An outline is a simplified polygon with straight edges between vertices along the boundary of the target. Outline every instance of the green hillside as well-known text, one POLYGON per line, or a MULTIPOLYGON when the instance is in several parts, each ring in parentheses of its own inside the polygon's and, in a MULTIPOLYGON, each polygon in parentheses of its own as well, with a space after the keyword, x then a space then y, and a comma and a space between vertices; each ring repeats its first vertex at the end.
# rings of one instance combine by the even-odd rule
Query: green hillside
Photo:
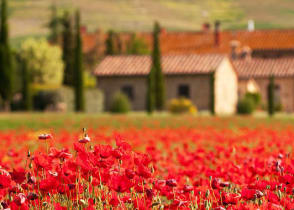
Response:
POLYGON ((98 28, 105 30, 113 28, 119 31, 130 31, 130 30, 143 31, 150 30, 154 20, 160 21, 162 25, 170 30, 195 30, 199 29, 204 21, 211 21, 218 19, 223 21, 222 28, 228 29, 245 28, 247 23, 248 19, 254 19, 256 23, 256 28, 279 28, 294 27, 294 0, 9 0, 10 5, 11 25, 11 34, 17 40, 30 35, 38 36, 47 34, 46 24, 50 15, 50 7, 54 2, 62 9, 68 8, 73 9, 79 7, 82 12, 82 18, 84 23, 90 30, 94 30, 98 28))

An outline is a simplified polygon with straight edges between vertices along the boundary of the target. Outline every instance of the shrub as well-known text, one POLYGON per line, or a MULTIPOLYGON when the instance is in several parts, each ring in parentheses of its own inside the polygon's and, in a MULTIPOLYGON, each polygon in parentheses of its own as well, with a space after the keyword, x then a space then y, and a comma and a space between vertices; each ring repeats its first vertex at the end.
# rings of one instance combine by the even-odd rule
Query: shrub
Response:
POLYGON ((239 101, 237 106, 237 110, 239 114, 252 114, 255 108, 255 104, 254 100, 250 97, 244 97, 243 99, 239 101))
POLYGON ((96 86, 96 77, 92 75, 92 74, 87 71, 84 71, 84 75, 83 73, 84 79, 84 87, 87 88, 95 88, 96 86))
POLYGON ((125 113, 129 112, 131 108, 130 103, 127 97, 127 96, 122 93, 118 92, 119 93, 116 93, 113 99, 113 100, 111 108, 111 112, 116 113, 125 113))
POLYGON ((60 103, 62 100, 59 94, 55 91, 39 91, 33 98, 34 109, 38 111, 53 110, 57 107, 58 103, 60 103))
POLYGON ((177 114, 186 113, 195 114, 197 113, 197 109, 189 99, 184 98, 181 98, 177 99, 172 99, 169 104, 168 110, 172 113, 177 114))
POLYGON ((280 103, 276 103, 275 106, 275 111, 278 112, 283 111, 283 108, 282 103, 278 102, 280 103))
POLYGON ((253 101, 256 109, 261 103, 261 97, 260 93, 252 93, 248 92, 245 94, 245 98, 251 98, 253 101))

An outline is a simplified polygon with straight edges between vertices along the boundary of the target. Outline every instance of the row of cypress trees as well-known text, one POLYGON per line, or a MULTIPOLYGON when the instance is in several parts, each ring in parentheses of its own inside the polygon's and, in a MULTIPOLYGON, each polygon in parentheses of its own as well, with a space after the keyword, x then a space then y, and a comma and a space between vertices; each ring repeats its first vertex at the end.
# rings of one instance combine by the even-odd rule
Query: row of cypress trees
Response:
POLYGON ((83 63, 82 41, 81 37, 80 28, 80 13, 78 10, 75 15, 75 24, 73 27, 73 18, 69 12, 65 12, 65 13, 61 21, 62 25, 62 40, 63 60, 65 65, 64 74, 64 79, 63 83, 68 86, 74 87, 75 99, 75 110, 79 112, 85 111, 84 81, 83 70, 84 70, 83 63))
POLYGON ((62 58, 65 66, 64 71, 64 77, 63 84, 70 87, 74 87, 75 103, 75 110, 79 112, 85 111, 84 81, 83 70, 84 70, 83 61, 82 42, 80 30, 80 12, 76 11, 74 18, 71 13, 67 11, 64 14, 61 19, 57 17, 57 10, 56 6, 52 6, 52 17, 49 26, 51 30, 51 33, 49 38, 50 42, 55 43, 55 44, 59 42, 59 34, 61 34, 61 42, 63 54, 62 58))

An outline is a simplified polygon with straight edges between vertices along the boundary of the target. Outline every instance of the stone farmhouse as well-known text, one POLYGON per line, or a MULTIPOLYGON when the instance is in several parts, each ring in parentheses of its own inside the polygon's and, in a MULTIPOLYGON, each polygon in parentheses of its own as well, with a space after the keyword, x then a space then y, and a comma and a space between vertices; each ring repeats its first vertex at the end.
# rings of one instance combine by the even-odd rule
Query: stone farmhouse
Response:
MULTIPOLYGON (((262 97, 263 104, 266 104, 268 94, 267 89, 270 75, 275 76, 275 100, 282 105, 284 111, 290 112, 294 112, 294 29, 284 30, 255 30, 251 25, 248 30, 226 31, 220 30, 220 24, 216 23, 213 30, 208 23, 203 25, 203 30, 195 32, 170 32, 162 29, 160 35, 160 44, 163 57, 170 56, 176 58, 176 55, 184 57, 190 55, 190 59, 192 59, 191 55, 198 55, 199 57, 212 57, 217 54, 226 57, 228 61, 236 73, 238 80, 238 88, 237 92, 240 100, 246 92, 259 92, 262 97)), ((115 67, 125 69, 124 64, 128 70, 128 77, 134 78, 132 71, 131 65, 138 65, 147 69, 148 64, 140 63, 127 64, 123 62, 133 62, 140 58, 121 56, 123 57, 115 58, 108 57, 96 68, 95 73, 98 77, 98 84, 103 90, 103 81, 106 77, 103 72, 109 71, 107 78, 113 73, 113 78, 115 77, 122 82, 124 77, 116 74, 112 67, 109 67, 104 63, 119 62, 121 67, 115 67)), ((103 52, 105 45, 97 45, 98 36, 100 41, 106 39, 106 35, 99 31, 91 34, 84 32, 85 51, 96 51, 103 52)), ((199 75, 199 70, 205 65, 209 65, 210 59, 204 59, 208 64, 200 64, 196 61, 192 61, 196 66, 187 63, 194 72, 193 75, 199 75)), ((167 86, 169 91, 173 91, 173 95, 169 94, 169 98, 177 96, 180 83, 169 83, 167 78, 167 86)), ((195 97, 195 102, 199 109, 207 109, 209 102, 199 102, 206 100, 204 95, 195 97)), ((149 33, 138 33, 137 36, 141 38, 146 42, 147 46, 151 49, 152 45, 152 35, 149 33)), ((121 43, 126 43, 132 35, 128 33, 119 33, 121 43)), ((202 84, 194 84, 205 92, 207 88, 202 84)), ((142 109, 143 101, 141 106, 134 105, 134 109, 142 109)), ((173 77, 180 77, 180 74, 173 74, 173 77)), ((145 72, 134 67, 134 71, 138 71, 145 72)), ((192 75, 185 73, 186 77, 190 78, 192 75)), ((109 100, 105 103, 109 108, 109 100)), ((180 63, 178 67, 184 69, 180 63)), ((168 68, 164 68, 164 71, 168 72, 168 68)), ((215 65, 211 70, 216 69, 215 65)), ((236 95, 233 89, 232 94, 236 95)), ((168 73, 167 77, 172 77, 168 73)), ((228 77, 225 81, 229 82, 228 77)), ((147 75, 147 71, 143 74, 147 75)), ((183 70, 176 70, 180 72, 183 70)))
MULTIPOLYGON (((167 101, 175 98, 184 97, 191 99, 199 110, 208 110, 211 105, 210 89, 211 73, 214 72, 215 76, 214 86, 215 90, 215 112, 218 114, 234 114, 238 98, 237 93, 238 84, 237 83, 237 75, 228 57, 224 55, 211 54, 207 55, 200 55, 192 54, 190 55, 167 55, 162 57, 162 68, 165 75, 166 97, 167 101)), ((146 103, 147 81, 147 76, 151 67, 151 60, 150 56, 107 56, 94 71, 98 79, 98 86, 104 93, 106 110, 110 109, 114 94, 120 91, 126 94, 129 98, 132 104, 133 110, 145 110, 146 103)))

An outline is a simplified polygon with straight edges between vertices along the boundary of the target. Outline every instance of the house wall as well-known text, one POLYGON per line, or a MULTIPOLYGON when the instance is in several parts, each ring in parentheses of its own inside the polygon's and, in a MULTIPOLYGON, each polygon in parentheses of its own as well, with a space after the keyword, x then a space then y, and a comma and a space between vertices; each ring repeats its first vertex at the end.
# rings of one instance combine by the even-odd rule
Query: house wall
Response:
POLYGON ((171 75, 166 77, 166 85, 167 83, 166 90, 167 102, 172 99, 174 98, 178 98, 178 89, 179 85, 189 85, 190 87, 190 98, 198 110, 208 110, 210 106, 210 76, 208 75, 171 75))
MULTIPOLYGON (((141 110, 145 110, 146 104, 146 91, 147 93, 146 77, 142 76, 130 76, 126 77, 98 77, 97 80, 98 88, 102 90, 104 94, 104 106, 107 111, 110 110, 113 97, 116 92, 120 91, 122 86, 129 85, 133 86, 134 94, 134 99, 131 101, 132 105, 132 109, 137 111, 141 110)), ((167 102, 172 99, 178 97, 178 85, 190 85, 190 93, 191 99, 196 106, 200 110, 205 110, 209 109, 210 101, 209 92, 210 84, 209 86, 210 78, 208 75, 169 75, 165 77, 166 87, 166 92, 167 102)))
POLYGON ((226 57, 219 66, 215 73, 215 110, 216 114, 233 114, 236 112, 236 108, 238 100, 238 80, 237 75, 232 66, 230 61, 226 57))
MULTIPOLYGON (((284 111, 289 112, 293 112, 294 110, 294 91, 293 93, 294 87, 294 78, 292 77, 285 77, 283 78, 275 78, 275 84, 280 86, 280 97, 282 105, 284 111)), ((258 86, 259 88, 262 99, 262 104, 266 105, 267 103, 267 89, 269 82, 269 78, 254 78, 254 80, 258 86)), ((238 89, 239 94, 239 98, 242 98, 247 91, 247 84, 250 79, 246 78, 240 78, 239 81, 239 91, 238 89)))
POLYGON ((125 77, 98 77, 97 80, 98 88, 102 90, 104 94, 104 106, 106 111, 109 111, 111 107, 112 101, 115 94, 120 91, 123 86, 127 85, 131 85, 133 88, 134 93, 134 97, 132 101, 130 101, 132 104, 132 109, 136 111, 140 110, 144 110, 146 105, 146 95, 147 89, 146 82, 146 78, 142 76, 133 76, 125 77))

